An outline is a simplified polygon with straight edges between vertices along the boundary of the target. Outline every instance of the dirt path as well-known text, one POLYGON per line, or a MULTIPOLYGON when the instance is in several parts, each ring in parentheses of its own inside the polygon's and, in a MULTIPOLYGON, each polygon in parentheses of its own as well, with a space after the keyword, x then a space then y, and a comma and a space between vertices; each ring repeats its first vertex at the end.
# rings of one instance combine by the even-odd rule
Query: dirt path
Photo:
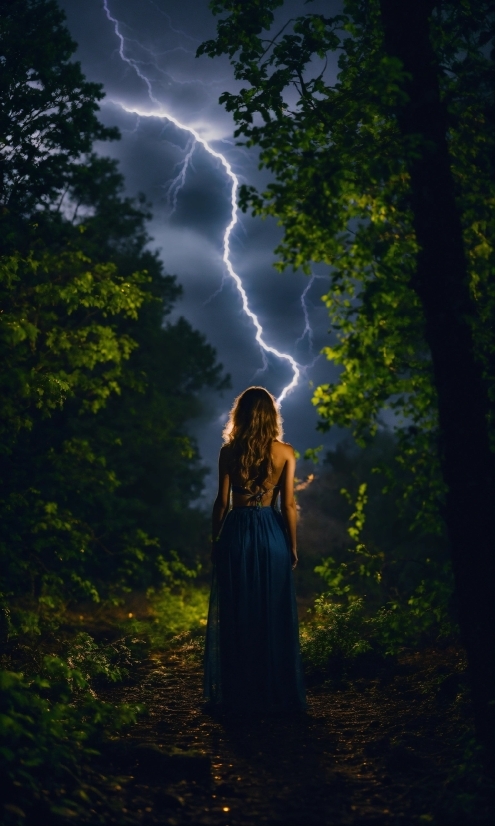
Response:
POLYGON ((186 647, 155 658, 144 668, 141 683, 118 691, 120 701, 146 703, 150 713, 105 758, 105 770, 121 776, 115 787, 115 822, 161 824, 224 824, 228 826, 263 824, 297 826, 353 824, 435 824, 480 824, 489 822, 489 804, 485 788, 477 789, 477 779, 456 770, 463 753, 455 744, 469 728, 465 705, 458 692, 464 666, 457 650, 435 651, 403 657, 393 670, 357 679, 338 691, 321 685, 308 689, 309 713, 297 719, 214 719, 201 711, 201 671, 196 659, 191 658, 186 647))

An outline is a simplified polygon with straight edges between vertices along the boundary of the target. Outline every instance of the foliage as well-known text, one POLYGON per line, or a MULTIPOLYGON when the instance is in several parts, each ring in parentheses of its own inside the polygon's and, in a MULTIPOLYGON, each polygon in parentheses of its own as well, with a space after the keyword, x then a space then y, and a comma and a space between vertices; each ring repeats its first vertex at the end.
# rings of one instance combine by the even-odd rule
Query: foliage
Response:
POLYGON ((333 338, 323 352, 339 368, 338 379, 316 388, 313 398, 324 429, 335 425, 348 429, 362 446, 387 419, 396 432, 399 449, 385 488, 395 489, 417 540, 386 549, 365 539, 363 477, 356 485, 352 545, 339 560, 331 553, 319 568, 337 601, 369 596, 366 615, 378 618, 389 648, 427 633, 443 633, 451 627, 451 572, 444 560, 444 548, 431 537, 444 535, 443 517, 448 521, 461 626, 470 661, 477 732, 493 756, 492 726, 486 723, 493 711, 492 622, 493 592, 493 523, 489 516, 493 489, 493 417, 495 348, 494 255, 494 75, 493 48, 495 9, 492 0, 402 4, 379 0, 344 0, 341 14, 274 15, 284 0, 215 0, 210 7, 220 18, 216 39, 202 44, 198 54, 229 54, 240 91, 221 95, 247 145, 259 147, 260 166, 271 172, 271 181, 262 193, 243 186, 240 205, 258 215, 276 217, 285 232, 278 250, 280 270, 290 266, 310 272, 312 261, 329 266, 329 289, 325 297, 333 338), (419 547, 422 532, 435 555, 419 547), (408 560, 404 553, 408 544, 420 551, 408 560), (446 206, 433 217, 432 202, 446 206), (446 263, 450 238, 455 255, 446 263), (442 172, 436 181, 431 173, 435 166, 442 172), (414 37, 405 27, 415 20, 414 37), (392 585, 399 593, 386 594, 392 585))
POLYGON ((132 634, 146 638, 153 648, 163 648, 173 643, 175 639, 181 639, 184 634, 188 637, 198 635, 202 637, 207 620, 209 591, 205 586, 184 584, 173 588, 165 585, 158 589, 152 589, 148 592, 149 608, 149 615, 144 619, 130 619, 126 625, 132 634))
POLYGON ((452 588, 447 544, 444 534, 431 530, 431 523, 415 519, 415 501, 403 496, 403 491, 414 484, 414 470, 397 464, 396 455, 400 448, 393 434, 383 429, 367 441, 364 447, 356 446, 349 438, 340 442, 317 467, 315 480, 297 495, 301 510, 300 538, 302 563, 306 555, 315 564, 324 557, 318 564, 318 573, 324 577, 328 589, 339 599, 346 599, 349 594, 365 597, 370 611, 392 601, 405 602, 423 581, 439 579, 445 582, 447 591, 452 588), (394 485, 389 481, 393 474, 394 485))
MULTIPOLYGON (((2 256, 0 260, 0 400, 0 477, 2 646, 28 656, 29 666, 14 659, 1 674, 2 692, 0 761, 7 792, 6 818, 14 823, 36 811, 46 821, 81 816, 81 807, 90 807, 93 793, 86 780, 89 763, 106 737, 134 720, 138 709, 101 702, 94 688, 126 678, 131 659, 128 640, 99 644, 83 630, 62 643, 67 604, 78 599, 120 598, 131 585, 144 586, 188 575, 173 547, 192 560, 207 529, 203 515, 190 506, 200 492, 203 472, 185 423, 200 411, 199 391, 205 386, 220 388, 225 382, 211 346, 184 319, 164 324, 181 291, 173 278, 166 275, 146 231, 147 207, 142 198, 133 200, 124 195, 124 183, 115 162, 92 153, 93 141, 117 137, 117 131, 104 128, 96 118, 102 87, 85 81, 79 66, 70 60, 75 47, 65 27, 63 14, 52 0, 13 0, 6 5, 0 26, 2 55, 0 137, 2 152, 2 256)), ((171 603, 172 613, 186 603, 177 584, 171 603)))
MULTIPOLYGON (((276 215, 285 232, 278 250, 281 269, 290 265, 308 270, 312 261, 330 265, 330 287, 325 297, 335 341, 323 351, 341 370, 338 381, 317 387, 313 398, 324 428, 336 425, 350 429, 359 441, 377 429, 383 410, 389 409, 400 439, 399 462, 414 471, 415 484, 403 491, 416 503, 417 519, 439 529, 444 490, 439 472, 437 442, 437 407, 430 356, 425 343, 423 314, 413 286, 417 248, 410 209, 407 159, 420 151, 420 137, 405 144, 397 125, 397 108, 402 100, 402 67, 384 51, 379 1, 347 0, 340 15, 309 14, 289 19, 275 29, 275 10, 284 4, 281 0, 244 2, 215 0, 210 6, 215 14, 228 13, 218 23, 217 38, 202 44, 198 54, 229 54, 236 78, 244 84, 238 94, 224 93, 221 97, 248 146, 260 146, 260 164, 273 173, 274 180, 261 195, 248 186, 241 190, 241 206, 260 216, 276 215)), ((493 63, 488 55, 493 41, 493 3, 432 3, 431 29, 448 121, 449 150, 462 220, 476 316, 473 320, 478 351, 493 398, 494 310, 494 200, 493 63)))
POLYGON ((0 653, 2 657, 0 723, 0 768, 5 786, 7 823, 87 821, 98 793, 91 785, 91 761, 107 738, 137 718, 138 707, 112 705, 98 698, 98 688, 126 679, 138 641, 130 636, 100 644, 85 630, 71 628, 70 609, 80 602, 120 604, 129 589, 155 587, 154 609, 160 641, 198 624, 205 611, 205 593, 185 585, 200 569, 196 558, 207 545, 208 528, 204 514, 192 504, 201 492, 204 473, 187 422, 202 412, 201 392, 205 387, 219 390, 228 383, 209 343, 184 319, 167 319, 182 291, 174 277, 167 275, 147 233, 148 207, 143 197, 128 198, 116 161, 95 154, 94 142, 118 138, 118 130, 104 127, 97 117, 102 85, 88 82, 71 58, 76 46, 66 30, 64 15, 54 0, 9 0, 3 4, 0 25, 0 150, 1 154, 0 365, 0 653))
POLYGON ((4 354, 0 381, 3 425, 2 450, 6 453, 22 428, 32 430, 36 414, 46 417, 78 393, 82 409, 95 412, 105 405, 111 393, 120 393, 119 380, 122 374, 122 363, 129 358, 137 343, 128 335, 120 335, 109 320, 118 315, 136 319, 143 302, 151 298, 145 289, 148 278, 145 273, 133 273, 130 278, 121 277, 113 263, 94 264, 79 250, 67 250, 57 256, 44 249, 35 256, 31 251, 25 259, 18 254, 0 260, 0 272, 2 315, 2 350, 4 354))
MULTIPOLYGON (((406 643, 419 644, 425 636, 434 634, 436 638, 450 635, 457 629, 452 614, 452 604, 453 586, 450 564, 446 563, 441 567, 432 565, 431 560, 427 560, 425 574, 409 593, 399 593, 380 607, 375 617, 379 618, 380 635, 389 650, 406 643)), ((323 579, 330 595, 334 600, 347 600, 348 606, 362 601, 361 593, 365 590, 368 580, 373 575, 374 559, 370 560, 364 554, 358 555, 352 548, 347 551, 352 561, 337 563, 333 557, 327 557, 314 569, 323 579)), ((376 604, 375 600, 367 599, 367 610, 370 611, 376 604)), ((379 572, 375 572, 375 576, 379 577, 379 572)))
MULTIPOLYGON (((90 611, 84 618, 92 624, 97 623, 99 636, 103 630, 108 640, 98 642, 86 630, 79 630, 82 622, 60 608, 53 610, 50 623, 45 604, 37 621, 30 612, 25 612, 23 631, 18 617, 10 643, 1 648, 6 669, 0 670, 1 701, 0 706, 0 766, 4 779, 5 823, 37 822, 63 822, 69 817, 80 822, 105 822, 105 812, 95 813, 95 804, 112 784, 112 779, 101 775, 101 762, 94 766, 94 759, 110 750, 120 732, 145 711, 143 706, 117 704, 100 699, 100 689, 108 696, 108 687, 131 679, 139 661, 147 658, 150 649, 180 646, 182 656, 198 657, 201 647, 197 639, 204 629, 208 595, 205 589, 183 584, 193 580, 199 572, 187 568, 174 554, 169 562, 162 559, 163 575, 167 585, 155 591, 151 589, 139 619, 118 620, 121 609, 107 607, 99 621, 90 611)), ((107 799, 104 810, 114 805, 107 799)))
POLYGON ((371 646, 366 637, 366 625, 370 623, 364 617, 362 600, 356 600, 345 606, 331 601, 325 593, 316 599, 314 605, 314 618, 309 622, 304 623, 301 628, 301 649, 302 655, 310 671, 324 672, 340 667, 345 659, 348 664, 358 656, 370 650, 371 646))
POLYGON ((0 218, 4 254, 0 260, 0 345, 3 351, 0 372, 0 516, 2 523, 0 591, 17 604, 12 620, 39 625, 39 602, 46 607, 81 599, 119 598, 131 586, 145 589, 162 577, 163 563, 175 548, 191 565, 208 536, 205 516, 190 504, 200 495, 204 473, 194 441, 187 432, 187 422, 201 412, 201 388, 221 389, 227 383, 214 351, 186 320, 166 321, 181 291, 174 278, 165 274, 147 232, 148 208, 142 197, 128 198, 116 162, 93 153, 93 141, 119 137, 116 130, 104 128, 96 118, 102 86, 87 82, 71 56, 76 47, 65 28, 64 15, 53 0, 10 0, 0 26, 3 96, 0 111, 0 142, 3 160, 3 209, 0 218))
POLYGON ((54 208, 65 186, 69 185, 81 157, 91 149, 94 141, 117 138, 118 130, 105 128, 97 118, 98 102, 103 96, 101 84, 87 82, 78 63, 69 61, 76 47, 65 26, 64 15, 54 0, 7 0, 2 5, 0 28, 2 63, 0 93, 0 132, 2 144, 1 190, 3 204, 11 211, 13 225, 18 214, 25 215, 43 207, 54 208))
POLYGON ((347 603, 338 602, 333 591, 326 592, 316 598, 309 619, 301 625, 301 649, 307 672, 312 675, 340 677, 354 667, 357 661, 372 657, 377 661, 397 654, 405 647, 409 647, 451 636, 452 624, 445 612, 444 594, 440 594, 437 604, 432 603, 430 583, 426 589, 424 582, 404 605, 398 602, 384 605, 375 612, 370 613, 364 599, 353 594, 347 603))
POLYGON ((127 666, 131 665, 132 659, 131 651, 124 638, 105 644, 99 644, 86 632, 79 632, 70 641, 67 647, 67 663, 70 669, 76 669, 88 683, 92 682, 117 683, 130 675, 127 666))
POLYGON ((33 677, 11 671, 0 671, 1 703, 0 710, 0 763, 4 785, 6 823, 18 823, 35 808, 38 817, 77 816, 79 807, 88 805, 91 797, 83 780, 84 772, 89 760, 97 753, 100 743, 110 734, 133 722, 141 709, 137 706, 115 706, 98 699, 91 687, 88 670, 96 674, 104 673, 111 679, 116 679, 119 675, 106 656, 88 635, 81 635, 74 643, 73 652, 67 660, 54 656, 45 656, 40 674, 33 677))
MULTIPOLYGON (((368 612, 377 606, 381 640, 390 648, 408 641, 419 641, 426 632, 433 632, 441 636, 451 634, 455 627, 453 615, 453 579, 445 541, 441 536, 429 535, 427 530, 420 529, 402 503, 389 494, 384 494, 377 476, 380 471, 386 472, 386 462, 390 463, 394 455, 394 442, 383 436, 371 446, 370 457, 362 457, 359 478, 371 471, 370 488, 368 493, 368 482, 354 483, 357 488, 355 501, 348 489, 342 488, 340 492, 351 507, 347 530, 351 543, 346 546, 344 557, 338 562, 330 556, 325 557, 315 570, 323 579, 329 592, 335 597, 352 602, 362 596, 366 598, 368 612)), ((336 451, 327 458, 342 468, 345 458, 336 451)))
POLYGON ((416 646, 457 635, 452 575, 445 538, 417 524, 412 524, 410 502, 404 503, 397 489, 408 485, 408 479, 398 479, 399 485, 383 493, 384 480, 389 470, 395 466, 396 440, 390 433, 380 432, 362 448, 345 441, 328 453, 313 483, 298 495, 301 511, 301 558, 308 556, 308 564, 320 558, 314 570, 324 581, 324 594, 316 600, 312 615, 303 628, 304 649, 309 671, 325 672, 351 667, 354 659, 362 654, 384 656, 395 654, 404 646, 416 646))

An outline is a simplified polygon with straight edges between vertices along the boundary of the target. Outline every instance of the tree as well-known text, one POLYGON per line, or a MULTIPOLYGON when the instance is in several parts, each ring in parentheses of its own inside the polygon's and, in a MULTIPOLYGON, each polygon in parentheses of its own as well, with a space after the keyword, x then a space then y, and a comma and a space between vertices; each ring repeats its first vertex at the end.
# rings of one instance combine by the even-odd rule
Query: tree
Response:
POLYGON ((338 342, 325 353, 343 367, 339 381, 316 389, 314 400, 325 424, 349 425, 358 438, 377 425, 382 408, 391 406, 397 417, 403 460, 417 466, 420 495, 437 525, 439 512, 444 517, 450 541, 460 622, 470 664, 478 733, 493 754, 495 723, 495 484, 492 407, 494 394, 493 167, 493 65, 486 53, 494 32, 493 3, 351 1, 344 3, 344 13, 332 18, 311 13, 290 21, 274 36, 261 37, 271 29, 281 0, 213 2, 213 13, 230 12, 219 22, 217 39, 203 44, 198 53, 230 54, 237 78, 250 84, 238 94, 221 96, 249 144, 261 146, 260 161, 274 173, 275 180, 262 195, 246 187, 241 194, 242 205, 260 215, 276 214, 286 231, 279 250, 282 265, 307 268, 312 260, 331 264, 331 289, 325 298, 338 342), (338 80, 331 83, 325 61, 333 51, 340 51, 338 80))
POLYGON ((405 0, 400 9, 389 0, 380 0, 385 49, 390 56, 399 60, 405 73, 403 84, 404 99, 397 111, 397 121, 404 141, 416 141, 417 149, 408 159, 412 221, 418 246, 413 287, 420 300, 425 320, 425 336, 431 355, 438 406, 441 468, 446 485, 445 517, 451 548, 460 620, 470 664, 472 690, 479 733, 493 751, 495 744, 495 459, 490 445, 489 422, 491 404, 482 361, 477 355, 475 344, 476 307, 471 295, 460 213, 456 198, 448 144, 449 121, 441 98, 438 61, 430 37, 431 0, 405 0))
POLYGON ((127 198, 117 163, 94 154, 93 141, 119 136, 99 124, 97 113, 102 86, 87 82, 71 56, 76 46, 68 35, 63 14, 53 0, 10 0, 0 23, 0 85, 4 93, 0 107, 0 144, 3 160, 3 208, 0 219, 4 255, 0 256, 0 413, 0 518, 2 522, 0 589, 20 605, 55 605, 57 601, 117 594, 131 587, 146 587, 159 581, 176 555, 193 564, 208 530, 205 515, 192 504, 200 495, 204 473, 195 443, 187 431, 187 421, 201 412, 200 391, 205 387, 220 389, 228 382, 212 348, 186 320, 166 321, 181 291, 174 277, 166 275, 157 253, 151 250, 146 224, 150 212, 143 198, 127 198))
POLYGON ((105 140, 118 138, 118 130, 105 128, 97 118, 98 103, 104 95, 101 84, 87 82, 79 64, 70 60, 76 46, 64 23, 65 17, 54 0, 3 0, 0 22, 0 39, 2 59, 0 78, 0 132, 2 148, 0 172, 1 178, 0 189, 2 205, 16 216, 25 216, 41 208, 57 209, 60 205, 60 198, 75 172, 80 158, 90 151, 95 140, 105 140))

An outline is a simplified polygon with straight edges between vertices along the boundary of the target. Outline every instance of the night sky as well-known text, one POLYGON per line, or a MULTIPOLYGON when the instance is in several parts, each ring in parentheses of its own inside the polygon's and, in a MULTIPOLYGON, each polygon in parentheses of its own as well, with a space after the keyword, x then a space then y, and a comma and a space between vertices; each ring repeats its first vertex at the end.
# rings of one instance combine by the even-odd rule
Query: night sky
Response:
MULTIPOLYGON (((196 144, 174 207, 174 191, 170 187, 192 145, 188 134, 160 117, 144 118, 124 111, 121 105, 149 112, 155 109, 145 82, 121 58, 114 25, 106 18, 102 0, 61 0, 72 36, 80 46, 76 55, 88 79, 103 83, 107 98, 102 102, 100 116, 103 123, 120 127, 122 140, 100 145, 97 150, 119 160, 129 194, 144 193, 152 205, 153 217, 149 232, 168 272, 176 275, 185 292, 174 313, 185 316, 217 350, 218 358, 232 378, 232 389, 222 395, 208 395, 206 416, 193 427, 205 463, 213 468, 221 442, 221 429, 234 396, 253 383, 262 384, 278 397, 293 375, 288 364, 268 355, 266 370, 251 321, 243 314, 240 296, 222 261, 224 230, 230 219, 231 183, 220 163, 196 144)), ((228 59, 194 58, 199 43, 215 34, 216 21, 203 0, 107 0, 109 13, 117 19, 125 40, 124 55, 133 60, 150 82, 153 97, 179 121, 196 129, 212 148, 224 155, 241 182, 262 186, 269 178, 257 169, 257 151, 234 146, 232 118, 217 101, 222 91, 238 89, 228 59)), ((328 269, 316 264, 312 285, 303 273, 278 273, 273 267, 274 251, 282 232, 274 220, 255 219, 240 213, 240 222, 231 236, 231 261, 246 290, 252 310, 258 315, 267 343, 293 357, 304 369, 299 384, 281 405, 286 437, 300 452, 320 444, 331 445, 339 435, 316 432, 317 415, 311 403, 312 385, 335 379, 338 371, 322 356, 316 358, 322 347, 330 343, 327 312, 320 299, 328 284, 328 269), (306 307, 313 335, 307 332, 301 296, 307 286, 306 307)), ((309 7, 300 0, 291 0, 282 11, 284 18, 309 11, 333 12, 332 4, 319 0, 309 7)), ((211 477, 206 496, 211 497, 211 477)))

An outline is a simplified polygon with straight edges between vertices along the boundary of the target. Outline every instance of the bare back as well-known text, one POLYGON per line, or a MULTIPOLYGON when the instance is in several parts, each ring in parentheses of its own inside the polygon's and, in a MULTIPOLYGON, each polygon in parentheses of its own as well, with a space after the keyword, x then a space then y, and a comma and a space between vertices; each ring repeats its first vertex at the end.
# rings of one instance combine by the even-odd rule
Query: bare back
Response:
POLYGON ((277 440, 273 440, 271 448, 272 470, 261 487, 251 487, 247 489, 244 482, 232 472, 230 457, 230 447, 227 445, 222 448, 220 455, 220 482, 223 489, 224 495, 232 490, 232 501, 233 507, 239 507, 257 505, 265 507, 274 507, 280 492, 282 505, 293 500, 293 484, 295 464, 295 455, 292 446, 277 440))
POLYGON ((274 508, 279 495, 282 518, 286 529, 293 567, 297 564, 296 524, 297 520, 296 506, 294 496, 294 480, 296 459, 294 450, 291 445, 274 439, 271 446, 272 470, 262 486, 256 490, 246 489, 242 480, 232 472, 231 449, 227 444, 221 448, 219 460, 219 484, 212 515, 212 542, 217 542, 223 521, 227 517, 231 491, 233 508, 258 506, 259 507, 274 508))

